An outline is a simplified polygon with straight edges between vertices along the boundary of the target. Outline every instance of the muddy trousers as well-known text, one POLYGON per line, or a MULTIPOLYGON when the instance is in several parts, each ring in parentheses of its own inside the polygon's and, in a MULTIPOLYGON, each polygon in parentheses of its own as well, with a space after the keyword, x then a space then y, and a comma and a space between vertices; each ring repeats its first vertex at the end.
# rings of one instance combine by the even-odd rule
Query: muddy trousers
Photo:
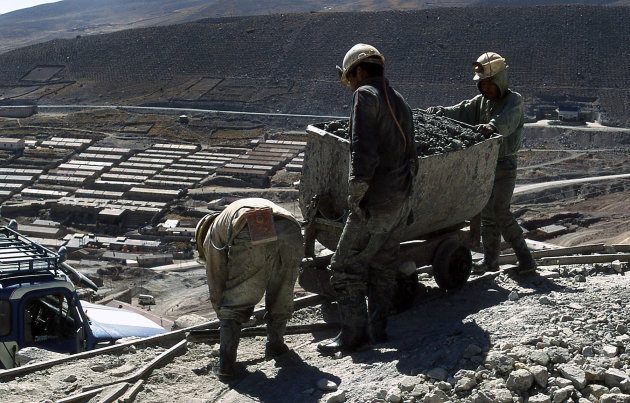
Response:
MULTIPOLYGON (((278 217, 275 221, 277 240, 252 246, 247 226, 236 236, 228 252, 225 272, 216 277, 211 270, 208 275, 211 300, 221 322, 221 336, 220 359, 224 351, 224 335, 225 333, 225 357, 229 359, 232 346, 238 346, 238 341, 232 343, 231 338, 233 334, 240 334, 240 324, 247 322, 252 314, 255 306, 264 296, 265 300, 267 330, 268 336, 264 355, 270 358, 288 351, 283 338, 287 322, 290 318, 293 310, 293 291, 303 253, 303 242, 299 225, 289 220, 278 217), (238 333, 235 326, 226 326, 224 333, 223 323, 238 323, 238 333), (213 281, 218 278, 225 279, 222 281, 213 281)), ((235 349, 232 357, 236 357, 235 349)))
POLYGON ((392 299, 396 281, 399 252, 399 240, 395 237, 394 230, 405 223, 410 210, 406 201, 400 208, 394 211, 373 215, 366 219, 351 213, 347 220, 335 253, 331 261, 332 276, 331 283, 337 294, 342 326, 341 333, 344 344, 361 344, 370 339, 374 343, 386 341, 387 318, 392 308, 392 299), (369 301, 366 306, 366 296, 369 301))
POLYGON ((524 239, 523 232, 510 210, 511 201, 515 185, 516 175, 516 169, 496 169, 494 184, 490 198, 482 211, 481 216, 482 225, 481 230, 482 240, 484 255, 484 262, 489 267, 494 268, 498 267, 498 258, 500 253, 501 235, 508 242, 514 251, 521 265, 525 264, 528 265, 533 263, 533 259, 524 239))

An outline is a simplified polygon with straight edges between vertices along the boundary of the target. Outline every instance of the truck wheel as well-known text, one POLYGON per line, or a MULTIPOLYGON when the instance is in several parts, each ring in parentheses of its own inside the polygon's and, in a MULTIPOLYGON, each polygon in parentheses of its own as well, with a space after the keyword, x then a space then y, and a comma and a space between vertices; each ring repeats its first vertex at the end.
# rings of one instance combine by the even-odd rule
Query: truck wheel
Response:
POLYGON ((453 238, 448 238, 441 242, 436 250, 433 260, 433 269, 435 281, 441 289, 450 290, 455 289, 465 284, 469 277, 472 267, 472 259, 470 250, 460 242, 453 238))

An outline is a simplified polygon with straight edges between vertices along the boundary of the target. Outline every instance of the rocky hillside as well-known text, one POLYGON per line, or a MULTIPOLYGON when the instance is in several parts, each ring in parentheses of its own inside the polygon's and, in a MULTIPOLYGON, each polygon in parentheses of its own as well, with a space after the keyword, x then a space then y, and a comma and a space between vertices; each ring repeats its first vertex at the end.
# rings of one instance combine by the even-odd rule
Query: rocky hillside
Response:
POLYGON ((0 89, 4 98, 33 99, 41 103, 112 103, 163 104, 300 113, 347 114, 348 92, 339 85, 334 69, 350 46, 357 42, 372 43, 386 55, 389 78, 414 107, 451 103, 474 94, 470 64, 482 51, 495 50, 508 59, 512 86, 529 101, 540 95, 593 97, 599 99, 605 118, 614 122, 627 122, 630 109, 630 72, 626 67, 630 51, 624 44, 630 41, 630 7, 563 6, 535 7, 451 8, 399 12, 317 13, 207 19, 185 24, 129 30, 103 35, 84 36, 34 45, 0 55, 0 89), (39 66, 54 66, 60 69, 54 76, 34 82, 27 74, 39 66))
POLYGON ((201 18, 208 18, 285 13, 330 12, 347 12, 421 9, 438 7, 495 6, 508 5, 517 6, 554 4, 629 5, 630 0, 580 0, 576 1, 540 0, 536 1, 522 0, 495 1, 491 0, 444 0, 440 1, 420 0, 288 0, 270 0, 262 2, 246 0, 180 0, 176 2, 165 0, 64 0, 58 2, 20 10, 0 16, 0 52, 56 38, 70 38, 80 35, 104 33, 133 28, 164 25, 194 21, 201 18))

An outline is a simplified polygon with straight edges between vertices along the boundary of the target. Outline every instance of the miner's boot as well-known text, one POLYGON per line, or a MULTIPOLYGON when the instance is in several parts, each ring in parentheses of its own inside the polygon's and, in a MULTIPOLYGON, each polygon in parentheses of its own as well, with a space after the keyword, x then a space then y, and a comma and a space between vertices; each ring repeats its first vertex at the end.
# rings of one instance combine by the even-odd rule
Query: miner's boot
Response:
POLYGON ((267 324, 267 340, 265 348, 265 359, 268 360, 272 359, 289 351, 289 347, 285 344, 283 336, 284 336, 286 328, 286 321, 269 321, 267 324))
POLYGON ((484 256, 483 260, 480 261, 473 264, 473 272, 481 274, 487 272, 493 272, 499 270, 498 260, 500 251, 501 237, 500 233, 494 228, 487 229, 482 227, 482 240, 484 256))
POLYGON ((220 341, 219 364, 217 375, 221 378, 229 378, 235 376, 235 367, 237 354, 237 350, 240 338, 241 324, 234 320, 222 320, 220 327, 220 341))
POLYGON ((522 235, 511 244, 519 263, 517 269, 516 268, 518 274, 525 275, 534 273, 536 269, 536 264, 534 259, 522 235))
POLYGON ((347 293, 338 292, 338 303, 341 326, 341 330, 335 338, 326 341, 319 344, 317 348, 320 353, 324 355, 333 355, 338 352, 349 352, 365 350, 369 347, 369 340, 367 332, 367 313, 365 297, 360 293, 347 294, 347 293))
POLYGON ((368 321, 369 334, 371 343, 376 344, 383 343, 388 341, 387 333, 386 332, 388 317, 391 312, 392 306, 393 291, 391 288, 379 287, 372 287, 368 293, 368 303, 369 323, 368 321))

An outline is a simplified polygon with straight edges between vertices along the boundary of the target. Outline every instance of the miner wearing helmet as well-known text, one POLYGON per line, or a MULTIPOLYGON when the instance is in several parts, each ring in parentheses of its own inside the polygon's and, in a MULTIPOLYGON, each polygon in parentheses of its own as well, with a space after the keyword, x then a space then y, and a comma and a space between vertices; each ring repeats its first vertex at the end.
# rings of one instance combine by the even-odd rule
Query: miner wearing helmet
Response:
POLYGON ((491 197, 481 213, 482 227, 483 260, 473 266, 476 272, 497 271, 499 268, 498 259, 500 251, 501 236, 511 245, 518 259, 517 273, 523 274, 535 272, 536 265, 523 237, 523 232, 509 209, 515 185, 517 164, 517 153, 521 145, 524 120, 523 103, 521 95, 508 89, 507 70, 508 66, 504 58, 494 52, 484 52, 472 65, 474 73, 473 79, 476 83, 480 94, 469 100, 465 100, 456 105, 448 107, 431 107, 426 111, 474 125, 476 130, 487 136, 496 133, 504 136, 500 147, 491 197))
POLYGON ((303 254, 303 239, 299 224, 290 212, 268 200, 260 198, 246 198, 231 203, 222 212, 207 215, 198 222, 195 235, 200 259, 205 262, 211 303, 220 321, 220 338, 219 361, 216 371, 220 378, 229 378, 235 374, 235 363, 240 336, 241 324, 249 320, 257 303, 265 296, 267 331, 267 341, 265 349, 265 358, 270 359, 289 351, 283 337, 293 310, 293 292, 303 254))
POLYGON ((398 264, 399 242, 394 233, 395 229, 406 224, 410 218, 409 198, 416 167, 416 152, 413 142, 414 131, 411 109, 401 95, 391 87, 384 75, 384 57, 375 47, 365 44, 357 44, 346 53, 341 67, 336 67, 342 83, 354 92, 350 120, 350 166, 347 205, 349 212, 339 241, 331 262, 331 283, 336 292, 342 330, 334 339, 320 343, 317 348, 322 354, 329 355, 339 352, 355 351, 368 347, 369 343, 377 343, 386 341, 387 316, 390 311, 398 264))

